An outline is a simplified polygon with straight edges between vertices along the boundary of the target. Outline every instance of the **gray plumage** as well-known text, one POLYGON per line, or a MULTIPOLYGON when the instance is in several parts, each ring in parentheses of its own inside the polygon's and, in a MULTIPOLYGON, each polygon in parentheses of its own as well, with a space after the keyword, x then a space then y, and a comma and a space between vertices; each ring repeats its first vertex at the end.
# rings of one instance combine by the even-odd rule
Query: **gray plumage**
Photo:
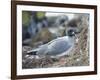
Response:
MULTIPOLYGON (((35 49, 32 50, 27 52, 29 54, 30 53, 34 55, 35 52, 37 56, 38 55, 44 55, 57 56, 61 55, 63 52, 67 51, 72 47, 74 46, 74 37, 64 36, 65 37, 60 37, 51 41, 46 44, 39 46, 39 48, 35 49)), ((67 53, 66 52, 66 54, 67 54, 67 53)))

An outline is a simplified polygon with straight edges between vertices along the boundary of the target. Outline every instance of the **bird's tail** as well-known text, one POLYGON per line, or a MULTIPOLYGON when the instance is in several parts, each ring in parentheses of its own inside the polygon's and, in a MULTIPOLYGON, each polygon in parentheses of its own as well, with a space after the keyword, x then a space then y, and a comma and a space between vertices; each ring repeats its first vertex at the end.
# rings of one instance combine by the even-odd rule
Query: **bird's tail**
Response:
POLYGON ((39 49, 37 48, 38 49, 33 49, 29 51, 27 51, 27 54, 30 55, 37 55, 37 53, 39 49))

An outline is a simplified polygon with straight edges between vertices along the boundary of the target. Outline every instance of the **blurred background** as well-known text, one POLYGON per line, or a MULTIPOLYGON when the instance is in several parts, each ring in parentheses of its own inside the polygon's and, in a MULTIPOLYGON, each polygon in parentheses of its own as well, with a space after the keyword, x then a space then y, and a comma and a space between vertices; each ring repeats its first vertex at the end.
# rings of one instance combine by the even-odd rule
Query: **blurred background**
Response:
POLYGON ((73 18, 74 14, 61 13, 47 12, 43 12, 27 11, 23 11, 22 14, 22 35, 23 45, 31 45, 31 46, 35 44, 42 43, 48 43, 46 42, 50 41, 55 38, 60 37, 65 35, 64 31, 67 23, 69 20, 73 18))

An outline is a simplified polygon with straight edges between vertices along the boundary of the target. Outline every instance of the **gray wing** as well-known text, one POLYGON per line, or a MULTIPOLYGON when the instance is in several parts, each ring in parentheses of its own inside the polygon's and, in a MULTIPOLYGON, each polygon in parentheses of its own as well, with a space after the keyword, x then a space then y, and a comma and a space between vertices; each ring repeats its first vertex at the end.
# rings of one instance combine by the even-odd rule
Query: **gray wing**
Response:
POLYGON ((69 42, 66 40, 58 40, 58 41, 51 43, 48 47, 48 55, 58 55, 66 51, 70 48, 71 48, 72 45, 69 44, 70 40, 69 42))
POLYGON ((45 55, 47 52, 47 46, 49 45, 46 44, 44 45, 42 45, 40 46, 38 51, 37 54, 41 55, 45 55))

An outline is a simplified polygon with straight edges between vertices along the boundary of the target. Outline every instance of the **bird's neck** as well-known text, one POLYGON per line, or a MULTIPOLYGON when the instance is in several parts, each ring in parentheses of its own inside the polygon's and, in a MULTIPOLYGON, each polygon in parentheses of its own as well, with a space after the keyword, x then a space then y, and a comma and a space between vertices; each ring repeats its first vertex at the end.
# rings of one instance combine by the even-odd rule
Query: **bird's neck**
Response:
POLYGON ((68 36, 68 37, 70 41, 74 41, 75 39, 75 37, 73 36, 68 36))

